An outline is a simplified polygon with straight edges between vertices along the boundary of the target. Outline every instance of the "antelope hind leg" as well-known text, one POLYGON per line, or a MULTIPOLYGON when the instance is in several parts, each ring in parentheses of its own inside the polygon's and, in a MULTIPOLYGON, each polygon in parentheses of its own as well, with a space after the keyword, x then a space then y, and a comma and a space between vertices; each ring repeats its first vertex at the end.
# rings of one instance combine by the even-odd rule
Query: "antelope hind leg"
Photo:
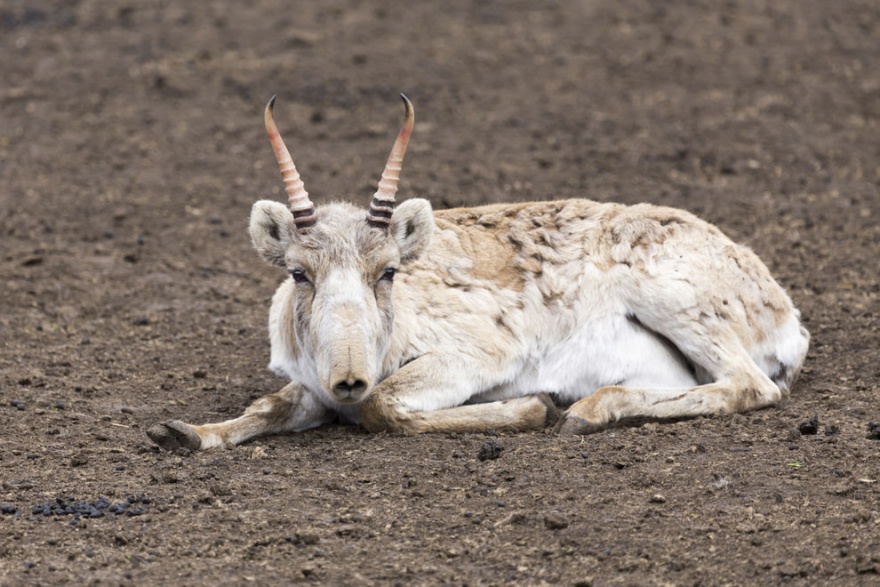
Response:
POLYGON ((664 419, 735 413, 768 406, 780 401, 782 394, 780 390, 764 373, 739 383, 724 381, 682 389, 658 389, 611 386, 602 388, 592 395, 582 399, 571 406, 554 428, 554 432, 560 434, 588 434, 600 431, 611 423, 622 419, 641 417, 664 419))
MULTIPOLYGON (((664 419, 736 413, 773 405, 782 398, 782 389, 761 370, 744 347, 731 322, 718 317, 719 313, 710 308, 695 322, 687 312, 680 312, 673 298, 659 296, 661 303, 658 307, 637 308, 633 315, 643 327, 665 337, 695 365, 702 367, 711 382, 702 385, 655 388, 646 387, 606 386, 573 404, 555 427, 555 432, 565 434, 587 434, 606 428, 609 423, 628 418, 642 417, 664 419)), ((797 336, 805 336, 801 328, 797 336)))
POLYGON ((299 385, 291 383, 278 392, 262 397, 250 405, 242 416, 224 422, 195 425, 189 424, 176 420, 155 424, 147 430, 147 434, 154 443, 167 450, 171 451, 181 448, 196 450, 225 446, 233 446, 257 436, 282 432, 305 430, 319 425, 332 418, 332 413, 322 406, 299 385))

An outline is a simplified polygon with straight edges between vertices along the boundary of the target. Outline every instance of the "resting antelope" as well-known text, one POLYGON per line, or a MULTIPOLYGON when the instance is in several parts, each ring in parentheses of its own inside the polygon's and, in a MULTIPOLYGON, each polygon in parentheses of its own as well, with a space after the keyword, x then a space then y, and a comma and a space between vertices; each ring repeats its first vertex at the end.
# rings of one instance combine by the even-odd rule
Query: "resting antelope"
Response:
POLYGON ((809 339, 790 298, 752 251, 729 240, 717 228, 684 211, 645 204, 629 206, 578 199, 433 211, 428 201, 412 198, 394 207, 401 164, 414 123, 413 107, 405 96, 406 117, 368 211, 343 202, 314 207, 273 120, 274 97, 265 110, 265 122, 289 198, 289 207, 272 201, 257 201, 250 216, 250 236, 261 258, 291 274, 274 294, 270 312, 271 369, 291 381, 281 390, 255 401, 240 417, 220 423, 193 425, 175 421, 154 425, 147 434, 163 448, 203 449, 237 444, 258 435, 310 429, 334 419, 361 423, 368 431, 414 433, 445 431, 530 430, 553 425, 558 433, 580 434, 598 431, 618 420, 632 418, 671 418, 739 412, 771 405, 789 391, 806 355, 809 339))

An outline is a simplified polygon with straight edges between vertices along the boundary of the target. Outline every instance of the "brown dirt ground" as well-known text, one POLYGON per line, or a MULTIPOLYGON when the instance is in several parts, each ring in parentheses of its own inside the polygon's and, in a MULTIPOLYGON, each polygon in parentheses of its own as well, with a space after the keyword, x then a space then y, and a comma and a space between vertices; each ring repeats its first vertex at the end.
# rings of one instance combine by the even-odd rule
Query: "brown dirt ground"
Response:
POLYGON ((0 505, 0 584, 238 585, 244 583, 522 585, 880 585, 880 440, 868 439, 868 422, 880 420, 880 281, 880 5, 874 0, 498 2, 458 0, 392 5, 375 0, 331 0, 297 5, 267 0, 201 3, 3 0, 0 20, 0 505), (622 427, 588 437, 556 438, 547 434, 372 436, 355 427, 331 426, 302 434, 265 438, 234 449, 178 456, 155 449, 143 433, 150 424, 173 416, 196 422, 228 418, 284 383, 269 374, 265 321, 271 294, 283 276, 259 262, 244 231, 251 203, 262 196, 282 199, 281 183, 261 125, 262 107, 277 92, 276 115, 316 201, 342 196, 367 204, 399 123, 401 90, 415 102, 419 118, 401 193, 429 197, 437 207, 555 197, 658 203, 690 209, 756 250, 791 293, 814 337, 806 369, 792 397, 778 407, 744 415, 622 427), (102 495, 115 505, 130 496, 148 498, 142 516, 112 515, 92 519, 31 513, 33 507, 60 499, 95 502, 102 495), (499 459, 480 461, 479 452, 491 440, 504 448, 499 459), (817 415, 818 435, 801 435, 798 423, 817 415))

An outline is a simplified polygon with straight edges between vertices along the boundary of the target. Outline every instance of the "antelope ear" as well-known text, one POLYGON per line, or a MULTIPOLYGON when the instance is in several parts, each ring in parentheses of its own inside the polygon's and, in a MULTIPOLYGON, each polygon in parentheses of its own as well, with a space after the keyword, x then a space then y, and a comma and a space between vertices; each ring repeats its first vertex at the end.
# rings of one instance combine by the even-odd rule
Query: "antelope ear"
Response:
POLYGON ((415 198, 406 200, 396 207, 391 218, 391 232, 400 249, 401 264, 405 265, 418 259, 429 247, 435 226, 433 212, 430 204, 427 200, 415 198))
POLYGON ((249 225, 249 231, 252 242, 261 258, 271 265, 286 268, 285 255, 292 240, 295 230, 292 214, 288 207, 278 202, 267 200, 262 200, 255 203, 252 209, 249 225))

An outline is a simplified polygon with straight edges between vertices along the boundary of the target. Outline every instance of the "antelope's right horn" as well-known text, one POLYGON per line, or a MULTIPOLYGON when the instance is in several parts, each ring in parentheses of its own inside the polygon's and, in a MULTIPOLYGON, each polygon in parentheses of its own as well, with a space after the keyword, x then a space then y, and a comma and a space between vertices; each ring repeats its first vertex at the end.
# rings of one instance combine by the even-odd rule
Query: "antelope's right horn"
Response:
POLYGON ((373 197, 367 217, 368 223, 372 226, 385 228, 389 226, 395 203, 395 197, 404 155, 414 126, 414 110, 412 104, 404 94, 400 94, 406 108, 405 121, 403 126, 400 130, 379 183, 377 191, 373 197))
POLYGON ((288 198, 289 206, 294 218, 294 222, 297 230, 303 230, 314 225, 316 221, 315 207, 311 201, 299 174, 296 169, 289 152, 278 130, 273 117, 273 108, 276 99, 273 95, 266 107, 264 116, 266 129, 280 169, 288 198))

